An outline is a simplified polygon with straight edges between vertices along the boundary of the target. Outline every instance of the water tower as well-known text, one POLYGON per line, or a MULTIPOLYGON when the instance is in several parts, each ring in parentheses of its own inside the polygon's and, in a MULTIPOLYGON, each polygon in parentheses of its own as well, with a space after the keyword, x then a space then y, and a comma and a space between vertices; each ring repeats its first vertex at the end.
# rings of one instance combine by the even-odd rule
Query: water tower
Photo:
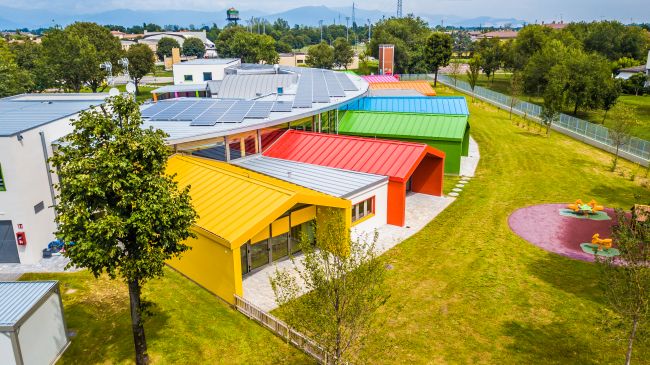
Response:
POLYGON ((226 20, 229 22, 233 23, 236 25, 240 19, 239 15, 239 11, 237 10, 233 7, 232 7, 227 10, 227 16, 226 20))

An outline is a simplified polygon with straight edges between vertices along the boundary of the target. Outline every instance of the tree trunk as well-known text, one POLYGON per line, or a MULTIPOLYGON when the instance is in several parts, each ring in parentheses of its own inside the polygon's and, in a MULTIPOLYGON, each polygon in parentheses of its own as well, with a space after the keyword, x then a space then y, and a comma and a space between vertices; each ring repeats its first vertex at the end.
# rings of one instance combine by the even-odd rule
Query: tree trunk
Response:
POLYGON ((136 280, 132 280, 128 282, 130 301, 130 307, 132 323, 132 329, 134 340, 136 356, 136 365, 147 365, 149 362, 147 351, 147 347, 144 328, 142 319, 141 306, 141 290, 140 283, 136 280))
POLYGON ((630 365, 631 361, 633 346, 633 342, 635 337, 638 324, 638 316, 634 316, 633 321, 633 326, 630 335, 628 343, 628 349, 626 355, 626 360, 625 365, 630 365))
POLYGON ((607 116, 608 111, 606 108, 604 115, 602 123, 604 124, 607 116))
POLYGON ((575 116, 577 116, 578 106, 579 105, 577 101, 576 101, 573 114, 575 116))
POLYGON ((438 68, 435 69, 434 78, 434 87, 437 87, 437 80, 438 72, 438 68))
POLYGON ((613 161, 611 171, 615 171, 617 164, 617 162, 619 154, 619 149, 620 145, 621 144, 617 143, 616 148, 615 156, 613 161))

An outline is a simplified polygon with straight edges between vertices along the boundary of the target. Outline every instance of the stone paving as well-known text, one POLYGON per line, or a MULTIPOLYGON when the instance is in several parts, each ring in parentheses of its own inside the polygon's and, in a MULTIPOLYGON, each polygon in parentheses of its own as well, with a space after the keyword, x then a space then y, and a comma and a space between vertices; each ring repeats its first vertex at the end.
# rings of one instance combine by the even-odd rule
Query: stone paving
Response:
POLYGON ((72 268, 74 269, 65 270, 65 266, 69 263, 69 259, 59 255, 54 255, 50 258, 42 258, 37 264, 0 264, 0 281, 13 281, 18 279, 23 273, 47 272, 51 273, 62 272, 72 272, 80 270, 72 268))
MULTIPOLYGON (((445 197, 437 197, 423 194, 411 193, 406 197, 406 214, 404 227, 385 225, 378 229, 378 239, 376 246, 378 252, 383 253, 419 231, 448 206, 453 202, 455 198, 445 197)), ((269 279, 277 269, 282 270, 288 270, 296 277, 298 277, 291 260, 283 260, 270 265, 255 273, 244 278, 243 282, 244 298, 252 302, 263 310, 269 311, 278 307, 269 279)), ((293 260, 300 268, 302 264, 302 257, 300 256, 293 260)), ((366 236, 372 237, 372 232, 368 232, 366 236)), ((357 231, 357 235, 365 235, 362 233, 357 231)))
POLYGON ((466 157, 461 157, 461 163, 460 176, 468 176, 472 177, 475 176, 475 172, 479 162, 480 158, 480 154, 478 145, 474 139, 470 136, 468 156, 466 157))

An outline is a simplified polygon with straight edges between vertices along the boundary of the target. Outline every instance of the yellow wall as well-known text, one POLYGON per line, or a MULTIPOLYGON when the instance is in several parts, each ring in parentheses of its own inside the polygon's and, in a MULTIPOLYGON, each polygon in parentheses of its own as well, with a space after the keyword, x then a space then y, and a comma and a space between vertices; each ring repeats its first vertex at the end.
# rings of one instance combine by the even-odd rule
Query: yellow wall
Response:
POLYGON ((192 238, 185 242, 192 249, 183 253, 180 259, 176 258, 168 261, 167 264, 216 295, 229 302, 234 304, 234 294, 243 296, 240 254, 239 249, 232 250, 218 243, 207 234, 194 230, 198 238, 192 238))

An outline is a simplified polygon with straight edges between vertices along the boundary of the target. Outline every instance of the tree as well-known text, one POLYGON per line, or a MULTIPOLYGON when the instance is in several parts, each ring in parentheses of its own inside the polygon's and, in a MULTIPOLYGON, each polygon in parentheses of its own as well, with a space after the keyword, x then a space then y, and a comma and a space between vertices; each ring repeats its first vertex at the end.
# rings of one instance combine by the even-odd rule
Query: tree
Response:
POLYGON ((452 37, 448 34, 440 32, 433 32, 427 39, 424 48, 424 52, 425 62, 428 68, 434 72, 434 86, 437 86, 437 77, 439 68, 449 65, 453 49, 453 42, 452 37))
POLYGON ((349 42, 343 37, 338 37, 333 43, 333 47, 334 57, 333 61, 334 65, 338 68, 344 68, 347 70, 348 66, 352 61, 354 56, 354 52, 349 42))
POLYGON ((366 337, 370 335, 376 312, 388 300, 388 294, 385 284, 385 267, 375 252, 376 233, 372 241, 366 240, 354 241, 350 239, 350 232, 346 231, 340 214, 331 214, 323 226, 316 227, 318 248, 314 248, 307 237, 303 235, 300 246, 304 252, 303 265, 293 262, 298 279, 286 270, 277 270, 270 280, 279 305, 287 305, 290 311, 288 322, 291 326, 316 339, 333 358, 335 364, 345 364, 354 360, 366 337), (350 251, 340 255, 345 249, 328 250, 324 248, 341 248, 349 245, 350 251), (310 293, 298 299, 305 290, 310 293))
POLYGON ((512 119, 512 113, 514 108, 519 101, 519 97, 523 94, 523 80, 520 72, 514 72, 510 80, 510 107, 509 118, 512 119))
MULTIPOLYGON (((549 77, 550 71, 554 66, 559 64, 567 59, 569 51, 566 46, 559 41, 555 40, 551 40, 545 44, 537 51, 530 56, 527 62, 521 70, 526 93, 539 95, 543 94, 549 81, 549 77)), ((519 68, 515 68, 517 71, 519 68)))
POLYGON ((204 43, 198 38, 191 37, 191 38, 185 40, 182 47, 182 51, 185 56, 194 56, 198 58, 203 58, 205 54, 206 49, 204 43))
POLYGON ((136 89, 136 95, 139 95, 139 85, 142 78, 149 73, 153 72, 155 68, 155 56, 150 47, 145 44, 135 44, 130 47, 126 53, 126 56, 129 61, 129 75, 133 78, 136 89))
POLYGON ((611 171, 615 171, 616 170, 620 147, 626 144, 630 139, 632 130, 639 125, 635 108, 625 105, 620 105, 616 108, 618 109, 617 118, 614 118, 609 129, 609 136, 615 149, 615 154, 612 162, 611 171))
POLYGON ((546 132, 547 136, 550 136, 552 123, 558 119, 563 108, 566 102, 566 92, 565 87, 566 81, 569 77, 566 68, 561 65, 556 65, 551 69, 548 84, 544 93, 544 102, 540 116, 542 121, 546 128, 546 132))
POLYGON ((323 41, 316 45, 312 46, 308 49, 308 53, 306 58, 306 62, 309 66, 317 68, 327 69, 331 69, 334 63, 334 52, 333 48, 323 41))
POLYGON ((606 119, 608 111, 612 109, 616 104, 621 93, 621 83, 617 80, 612 79, 605 83, 606 87, 602 88, 600 91, 601 94, 599 98, 601 101, 601 108, 605 111, 602 122, 604 123, 606 119))
POLYGON ((70 34, 72 37, 76 37, 87 40, 94 49, 93 53, 95 58, 92 62, 93 67, 89 67, 90 74, 85 81, 93 92, 97 92, 101 85, 105 83, 107 72, 99 67, 100 63, 110 61, 114 67, 114 72, 119 69, 118 61, 123 55, 123 53, 119 39, 112 35, 109 30, 95 23, 87 22, 77 22, 66 27, 65 32, 70 34))
POLYGON ((43 51, 43 61, 48 65, 48 69, 51 73, 54 84, 59 87, 77 92, 79 92, 84 84, 97 76, 97 71, 99 68, 99 59, 96 48, 90 43, 86 37, 81 37, 75 32, 71 32, 58 29, 52 29, 46 33, 42 39, 43 51))
POLYGON ((263 62, 267 64, 274 64, 278 62, 279 58, 278 53, 275 48, 275 41, 271 36, 260 34, 255 34, 248 32, 242 26, 229 26, 220 32, 216 45, 217 52, 222 57, 234 57, 241 58, 242 62, 249 63, 256 63, 263 62))
POLYGON ((16 64, 14 54, 12 53, 4 40, 0 38, 0 97, 4 97, 22 93, 30 89, 32 82, 29 72, 22 69, 16 64))
POLYGON ((165 133, 159 130, 141 128, 142 122, 137 103, 124 95, 108 99, 107 105, 83 112, 73 124, 74 132, 65 137, 50 161, 60 180, 56 208, 57 236, 67 242, 65 252, 73 266, 86 268, 96 277, 106 272, 111 279, 121 278, 128 286, 137 365, 148 363, 147 347, 143 323, 143 313, 146 307, 141 295, 141 289, 148 280, 162 276, 165 261, 189 249, 182 241, 193 235, 190 228, 197 218, 191 204, 188 187, 180 191, 172 177, 165 174, 165 165, 170 152, 164 141, 165 133))
POLYGON ((612 238, 621 255, 609 258, 595 255, 596 262, 602 271, 601 282, 610 308, 617 312, 623 320, 628 322, 630 327, 626 355, 626 365, 631 363, 634 342, 637 335, 639 326, 647 321, 650 316, 650 220, 643 221, 638 214, 642 212, 635 212, 630 216, 624 212, 617 211, 617 225, 614 226, 612 238))
POLYGON ((456 86, 458 77, 460 75, 462 67, 462 63, 460 61, 456 60, 451 60, 450 63, 449 73, 452 77, 454 82, 454 86, 456 86))
POLYGON ((285 42, 281 41, 276 41, 275 50, 279 53, 288 53, 292 52, 292 48, 291 45, 285 42))
POLYGON ((172 48, 180 48, 179 43, 175 39, 168 37, 163 37, 158 41, 157 46, 156 53, 159 59, 164 59, 164 57, 168 57, 172 55, 172 48))
POLYGON ((9 44, 9 48, 14 55, 17 66, 21 69, 28 72, 31 77, 31 88, 27 91, 43 91, 53 86, 54 83, 49 65, 44 58, 42 44, 27 40, 23 42, 14 42, 9 44))
MULTIPOLYGON (((426 42, 427 38, 431 33, 429 26, 423 19, 411 15, 401 18, 389 18, 381 20, 372 27, 372 37, 367 46, 366 52, 377 59, 379 57, 379 44, 393 44, 395 48, 394 58, 395 62, 394 73, 424 73, 429 71, 424 62, 423 47, 426 42)), ((367 27, 357 27, 353 24, 353 29, 357 29, 362 34, 367 35, 368 31, 367 27)))
POLYGON ((481 56, 477 54, 471 58, 468 62, 468 70, 466 70, 466 74, 472 91, 472 96, 474 101, 474 92, 480 73, 482 61, 481 56))
POLYGON ((628 93, 634 93, 635 96, 643 95, 645 85, 648 81, 647 76, 642 73, 638 73, 631 76, 626 80, 624 81, 623 86, 624 90, 628 93))
POLYGON ((477 45, 477 51, 481 56, 483 62, 481 67, 487 78, 492 77, 492 83, 497 70, 501 68, 504 61, 503 48, 500 40, 483 38, 477 45))

